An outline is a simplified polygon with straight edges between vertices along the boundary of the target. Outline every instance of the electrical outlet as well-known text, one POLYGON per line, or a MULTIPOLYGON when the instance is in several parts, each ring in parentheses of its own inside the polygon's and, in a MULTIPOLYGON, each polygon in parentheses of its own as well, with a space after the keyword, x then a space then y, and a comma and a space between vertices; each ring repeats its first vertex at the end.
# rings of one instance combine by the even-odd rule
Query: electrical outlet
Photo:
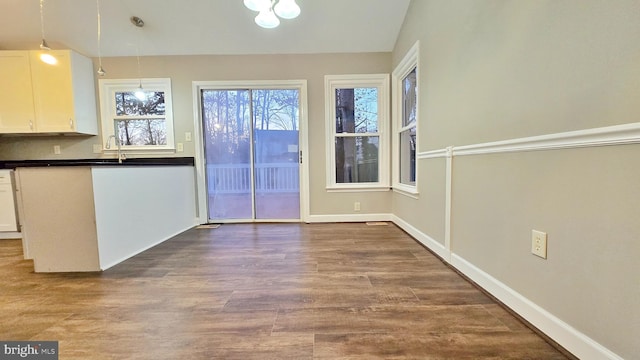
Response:
POLYGON ((61 154, 61 150, 60 145, 55 145, 54 144, 53 149, 54 154, 59 155, 61 154))
POLYGON ((179 152, 183 152, 184 150, 183 143, 177 143, 176 146, 176 151, 179 152))
POLYGON ((185 141, 188 142, 192 141, 192 136, 191 132, 185 132, 185 141))
POLYGON ((100 144, 93 144, 93 153, 98 154, 102 153, 102 145, 100 144))
POLYGON ((354 211, 359 211, 361 210, 361 206, 360 202, 354 202, 354 211))
POLYGON ((547 233, 535 230, 532 230, 532 246, 531 250, 533 254, 542 258, 545 259, 547 258, 547 233))

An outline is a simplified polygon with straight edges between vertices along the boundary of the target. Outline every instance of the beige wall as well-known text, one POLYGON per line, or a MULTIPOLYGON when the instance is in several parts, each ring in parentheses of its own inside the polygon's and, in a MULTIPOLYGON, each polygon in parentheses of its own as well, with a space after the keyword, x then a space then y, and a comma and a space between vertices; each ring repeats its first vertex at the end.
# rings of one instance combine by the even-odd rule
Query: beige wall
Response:
MULTIPOLYGON (((413 0, 393 54, 393 65, 397 64, 416 40, 420 41, 419 97, 420 115, 419 124, 420 152, 458 146, 636 122, 640 121, 640 2, 629 0, 553 0, 531 1, 507 0, 413 0)), ((636 334, 640 334, 640 268, 635 257, 640 251, 640 225, 639 145, 453 157, 451 251, 621 357, 634 358, 640 351, 636 334), (543 260, 530 254, 532 228, 549 233, 549 259, 543 260)), ((436 181, 425 184, 422 180, 445 179, 443 159, 418 159, 420 197, 416 200, 394 193, 393 213, 433 237, 444 236, 438 228, 444 217, 444 187, 436 181)))
MULTIPOLYGON (((390 213, 390 193, 325 193, 325 161, 324 74, 389 73, 391 66, 391 53, 363 53, 357 54, 281 55, 249 56, 169 56, 141 58, 142 77, 168 77, 172 79, 173 103, 176 141, 184 143, 184 152, 174 156, 195 156, 194 142, 184 142, 185 132, 194 132, 192 81, 247 80, 277 80, 306 79, 308 86, 309 135, 310 193, 311 215, 334 214, 355 214, 353 205, 354 201, 361 201, 361 214, 374 213, 390 213)), ((68 158, 94 158, 102 155, 92 153, 92 144, 101 144, 101 136, 87 137, 0 137, 0 159, 45 159, 68 158), (61 145, 62 155, 53 155, 53 145, 61 145)), ((106 78, 138 78, 136 58, 103 58, 103 66, 107 72, 106 78)))
POLYGON ((452 251, 456 253, 561 319, 629 360, 640 350, 635 334, 639 334, 640 302, 639 268, 637 256, 640 252, 640 220, 640 184, 637 170, 634 176, 628 165, 638 162, 639 146, 608 147, 457 157, 454 167, 454 185, 455 198, 453 210, 452 251), (548 260, 543 260, 531 255, 531 229, 548 232, 548 260))

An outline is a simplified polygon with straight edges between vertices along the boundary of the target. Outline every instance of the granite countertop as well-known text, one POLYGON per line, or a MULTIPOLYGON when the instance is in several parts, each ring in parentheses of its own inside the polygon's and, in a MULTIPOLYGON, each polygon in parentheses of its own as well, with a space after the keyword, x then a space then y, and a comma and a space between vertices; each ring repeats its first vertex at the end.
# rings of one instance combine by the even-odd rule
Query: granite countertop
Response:
POLYGON ((121 163, 118 162, 118 159, 57 159, 35 160, 0 160, 0 169, 14 169, 20 167, 39 167, 62 166, 147 166, 194 166, 194 157, 168 157, 166 158, 128 158, 121 163))

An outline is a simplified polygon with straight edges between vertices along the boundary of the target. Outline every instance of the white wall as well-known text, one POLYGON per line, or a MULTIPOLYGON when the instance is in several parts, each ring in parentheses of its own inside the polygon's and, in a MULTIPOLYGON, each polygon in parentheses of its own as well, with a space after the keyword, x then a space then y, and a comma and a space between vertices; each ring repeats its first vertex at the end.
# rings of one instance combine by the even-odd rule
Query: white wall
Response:
POLYGON ((100 268, 104 270, 168 239, 196 225, 196 213, 194 168, 190 166, 165 166, 153 167, 149 166, 125 167, 94 167, 92 171, 100 268))

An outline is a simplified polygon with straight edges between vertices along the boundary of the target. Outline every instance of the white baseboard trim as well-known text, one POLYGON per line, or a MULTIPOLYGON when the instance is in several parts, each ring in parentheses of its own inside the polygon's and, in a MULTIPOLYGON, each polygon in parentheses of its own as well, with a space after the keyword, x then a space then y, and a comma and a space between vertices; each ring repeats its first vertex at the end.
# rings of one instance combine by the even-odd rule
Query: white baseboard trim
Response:
POLYGON ((622 360, 622 358, 539 306, 509 287, 456 254, 451 255, 451 265, 460 271, 494 296, 545 334, 551 338, 574 355, 581 359, 601 359, 622 360))
POLYGON ((450 263, 450 253, 445 247, 445 246, 426 234, 425 234, 402 219, 396 215, 392 215, 392 221, 419 242, 435 253, 446 261, 450 263))
POLYGON ((19 232, 0 232, 0 239, 20 239, 22 238, 22 234, 19 232))
POLYGON ((442 258, 459 271, 472 280, 538 329, 574 355, 581 359, 597 359, 624 360, 616 354, 579 331, 490 275, 456 254, 452 253, 443 245, 397 216, 393 215, 392 221, 422 244, 442 258))
POLYGON ((344 222, 358 222, 381 221, 392 221, 392 214, 350 214, 328 215, 310 215, 307 219, 306 223, 321 223, 344 222))

